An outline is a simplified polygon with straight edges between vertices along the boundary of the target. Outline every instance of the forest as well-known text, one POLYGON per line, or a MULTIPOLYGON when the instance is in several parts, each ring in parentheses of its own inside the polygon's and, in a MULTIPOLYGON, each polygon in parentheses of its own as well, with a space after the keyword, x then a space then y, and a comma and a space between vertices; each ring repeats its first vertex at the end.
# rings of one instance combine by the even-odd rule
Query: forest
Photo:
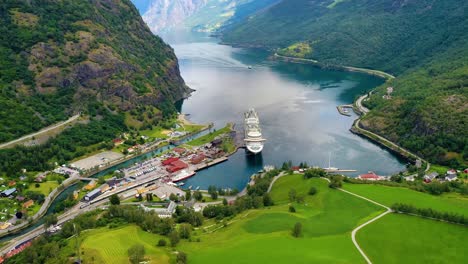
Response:
POLYGON ((171 47, 166 44, 158 37, 152 34, 133 5, 129 0, 105 0, 82 1, 62 0, 58 1, 46 0, 37 1, 5 0, 0 3, 0 83, 0 102, 3 106, 0 112, 0 143, 11 140, 62 120, 80 112, 87 114, 89 104, 98 103, 118 112, 123 112, 142 105, 165 108, 167 103, 173 103, 183 97, 188 90, 179 74, 178 63, 171 47))
POLYGON ((225 28, 221 33, 224 42, 242 46, 261 46, 279 53, 317 60, 325 67, 333 68, 340 65, 367 68, 384 71, 398 77, 378 88, 366 105, 374 110, 361 123, 367 128, 426 158, 431 162, 456 167, 460 169, 468 166, 468 151, 467 147, 468 129, 467 117, 468 113, 468 69, 466 65, 468 58, 468 17, 465 11, 468 7, 468 2, 460 0, 434 1, 358 0, 348 1, 320 0, 314 1, 297 0, 284 1, 245 20, 225 28), (391 86, 394 90, 390 100, 383 99, 387 87, 391 86))

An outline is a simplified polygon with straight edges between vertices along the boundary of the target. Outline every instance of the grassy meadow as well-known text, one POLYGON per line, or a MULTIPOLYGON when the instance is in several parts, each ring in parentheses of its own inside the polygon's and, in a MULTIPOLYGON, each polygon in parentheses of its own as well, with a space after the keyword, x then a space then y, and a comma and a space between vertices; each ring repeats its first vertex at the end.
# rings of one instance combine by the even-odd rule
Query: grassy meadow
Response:
POLYGON ((461 214, 468 216, 468 197, 465 197, 457 193, 446 193, 440 196, 436 196, 426 193, 424 193, 401 187, 392 187, 375 184, 347 184, 345 183, 343 187, 344 189, 374 200, 385 205, 390 206, 395 203, 403 203, 412 205, 419 208, 431 208, 438 211, 445 212, 451 212, 461 214))
POLYGON ((390 214, 365 227, 357 233, 357 240, 371 260, 375 263, 467 263, 468 259, 468 253, 466 250, 466 239, 468 236, 468 229, 463 226, 425 219, 417 217, 399 214, 390 214))
MULTIPOLYGON (((263 263, 366 263, 351 241, 351 231, 359 225, 383 212, 382 208, 367 201, 328 187, 328 183, 324 179, 315 178, 306 180, 299 173, 280 177, 272 188, 271 196, 276 205, 270 207, 242 212, 232 219, 217 222, 213 219, 205 221, 203 226, 193 231, 191 241, 182 239, 176 248, 164 247, 155 247, 161 236, 148 233, 133 225, 115 229, 101 228, 84 233, 81 249, 84 254, 86 263, 127 263, 127 249, 136 244, 144 244, 146 251, 146 256, 149 263, 174 263, 176 250, 187 253, 190 264, 233 263, 239 264, 263 263), (302 234, 297 239, 291 235, 292 227, 299 221, 302 225, 302 234), (297 197, 303 197, 303 203, 289 202, 289 191, 295 189, 297 197), (313 196, 307 194, 312 186, 319 191, 313 196), (296 213, 289 212, 290 204, 295 207, 296 213)), ((374 263, 449 263, 464 263, 467 258, 463 243, 468 234, 466 227, 399 214, 390 214, 367 226, 358 232, 357 239, 363 249, 374 263)), ((429 204, 438 209, 447 208, 451 211, 463 212, 464 204, 458 200, 462 197, 444 196, 436 197, 406 189, 374 185, 354 185, 346 184, 344 188, 385 204, 414 201, 415 205, 429 204)))

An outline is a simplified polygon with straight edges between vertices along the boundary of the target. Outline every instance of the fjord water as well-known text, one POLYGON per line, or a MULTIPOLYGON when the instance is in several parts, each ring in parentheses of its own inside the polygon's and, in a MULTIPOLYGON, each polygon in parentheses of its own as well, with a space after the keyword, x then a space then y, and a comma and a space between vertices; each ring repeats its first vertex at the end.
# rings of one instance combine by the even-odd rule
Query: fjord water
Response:
POLYGON ((254 106, 259 115, 264 136, 267 142, 261 155, 251 155, 241 149, 226 162, 199 172, 196 176, 186 181, 186 186, 205 188, 209 185, 242 189, 248 181, 250 176, 265 165, 281 165, 283 161, 291 160, 295 164, 304 161, 311 165, 327 167, 330 154, 332 167, 358 170, 353 175, 374 171, 381 175, 388 175, 404 170, 404 163, 386 150, 348 131, 356 117, 341 116, 336 109, 336 105, 352 103, 355 97, 383 83, 382 79, 358 73, 323 70, 310 65, 279 62, 267 59, 270 53, 257 49, 242 49, 218 44, 216 39, 205 35, 197 36, 192 35, 183 38, 165 37, 174 49, 179 61, 181 73, 187 84, 196 91, 182 103, 181 112, 190 115, 189 119, 198 123, 214 122, 216 127, 222 127, 230 121, 242 127, 244 111, 254 106))

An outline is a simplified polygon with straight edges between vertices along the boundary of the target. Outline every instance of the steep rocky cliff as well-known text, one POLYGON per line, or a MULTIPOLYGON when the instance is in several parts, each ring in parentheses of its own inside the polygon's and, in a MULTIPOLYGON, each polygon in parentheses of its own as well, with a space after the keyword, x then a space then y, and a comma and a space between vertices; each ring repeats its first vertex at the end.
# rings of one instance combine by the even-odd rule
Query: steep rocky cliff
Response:
POLYGON ((80 111, 88 112, 97 105, 115 112, 120 112, 144 107, 154 113, 150 118, 152 123, 165 113, 173 110, 172 103, 188 95, 189 91, 179 73, 178 62, 173 50, 158 37, 153 35, 142 19, 130 0, 91 0, 87 1, 55 0, 32 1, 18 0, 4 0, 0 5, 0 86, 0 101, 5 107, 0 112, 0 141, 6 141, 63 119, 80 111))

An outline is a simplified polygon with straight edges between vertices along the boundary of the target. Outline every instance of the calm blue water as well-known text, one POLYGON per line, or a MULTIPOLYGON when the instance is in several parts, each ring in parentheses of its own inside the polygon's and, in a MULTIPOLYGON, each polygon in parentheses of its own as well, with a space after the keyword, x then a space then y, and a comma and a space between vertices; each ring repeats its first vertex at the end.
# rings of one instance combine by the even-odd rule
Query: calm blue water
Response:
POLYGON ((328 166, 328 158, 331 153, 331 165, 338 168, 359 170, 354 176, 371 170, 382 175, 388 175, 404 170, 404 163, 385 150, 349 132, 354 119, 340 115, 336 109, 336 105, 352 103, 357 96, 383 83, 382 79, 364 74, 322 70, 311 65, 293 64, 272 61, 268 59, 269 52, 256 49, 240 49, 217 44, 217 40, 204 35, 186 34, 176 35, 162 37, 172 45, 179 59, 181 73, 187 84, 197 91, 181 105, 182 112, 189 114, 192 121, 201 123, 214 122, 217 127, 222 127, 228 122, 234 122, 242 126, 242 113, 252 106, 256 109, 260 117, 264 136, 268 139, 261 157, 252 157, 241 150, 226 162, 200 172, 186 181, 186 185, 206 189, 209 185, 242 189, 248 181, 251 174, 259 170, 265 165, 281 165, 283 161, 292 160, 295 164, 305 160, 309 165, 328 166), (253 69, 247 69, 250 64, 253 69))

